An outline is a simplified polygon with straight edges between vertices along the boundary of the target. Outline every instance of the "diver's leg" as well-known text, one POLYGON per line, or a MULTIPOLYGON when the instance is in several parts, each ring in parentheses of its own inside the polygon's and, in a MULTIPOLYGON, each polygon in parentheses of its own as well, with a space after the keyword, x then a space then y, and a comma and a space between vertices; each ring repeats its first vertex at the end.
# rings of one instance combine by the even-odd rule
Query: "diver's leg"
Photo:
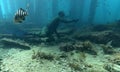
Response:
POLYGON ((53 33, 55 33, 51 30, 48 30, 46 33, 46 37, 48 37, 47 43, 48 42, 54 41, 53 33))
POLYGON ((60 36, 58 32, 57 31, 56 29, 55 32, 55 33, 58 39, 60 38, 60 36))

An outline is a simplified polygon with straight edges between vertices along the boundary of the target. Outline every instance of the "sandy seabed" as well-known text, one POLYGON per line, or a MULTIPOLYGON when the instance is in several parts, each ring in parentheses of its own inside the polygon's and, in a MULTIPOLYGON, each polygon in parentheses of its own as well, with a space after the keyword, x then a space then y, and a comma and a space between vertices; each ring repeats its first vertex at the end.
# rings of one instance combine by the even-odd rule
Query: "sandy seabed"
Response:
MULTIPOLYGON (((1 70, 0 72, 110 72, 104 68, 104 65, 111 62, 109 62, 109 59, 114 57, 112 56, 114 55, 108 55, 104 54, 99 45, 95 45, 96 49, 98 52, 98 54, 96 55, 91 55, 87 53, 84 53, 84 58, 82 53, 73 51, 72 54, 72 56, 70 52, 66 53, 68 56, 67 58, 63 58, 51 60, 43 59, 32 59, 33 51, 34 49, 34 51, 38 51, 38 50, 42 52, 44 52, 48 54, 50 53, 56 56, 58 56, 62 53, 64 53, 59 50, 59 46, 43 46, 39 45, 41 46, 33 46, 31 50, 25 50, 13 48, 9 49, 0 48, 0 53, 2 54, 0 54, 2 59, 0 63, 1 63, 1 70), (71 62, 71 64, 73 63, 77 64, 76 66, 74 65, 70 65, 71 62), (80 66, 77 66, 78 64, 80 66), (78 69, 79 68, 81 69, 78 69)), ((117 49, 119 49, 118 47, 117 49)))

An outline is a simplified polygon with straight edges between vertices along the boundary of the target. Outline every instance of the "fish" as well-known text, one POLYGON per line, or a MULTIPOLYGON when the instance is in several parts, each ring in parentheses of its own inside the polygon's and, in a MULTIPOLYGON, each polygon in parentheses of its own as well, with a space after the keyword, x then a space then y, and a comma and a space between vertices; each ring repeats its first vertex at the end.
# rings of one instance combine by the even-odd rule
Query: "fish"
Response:
POLYGON ((14 18, 14 22, 17 23, 22 23, 25 19, 26 16, 28 16, 28 12, 22 8, 19 8, 15 14, 14 18))

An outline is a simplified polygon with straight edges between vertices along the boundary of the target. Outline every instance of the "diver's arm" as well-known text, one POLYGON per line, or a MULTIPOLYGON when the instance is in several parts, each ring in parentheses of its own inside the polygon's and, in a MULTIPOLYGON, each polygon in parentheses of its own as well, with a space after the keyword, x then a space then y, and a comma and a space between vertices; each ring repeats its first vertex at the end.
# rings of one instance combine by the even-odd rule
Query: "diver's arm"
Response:
POLYGON ((61 22, 66 23, 78 22, 79 20, 78 19, 68 20, 64 19, 60 19, 61 22))

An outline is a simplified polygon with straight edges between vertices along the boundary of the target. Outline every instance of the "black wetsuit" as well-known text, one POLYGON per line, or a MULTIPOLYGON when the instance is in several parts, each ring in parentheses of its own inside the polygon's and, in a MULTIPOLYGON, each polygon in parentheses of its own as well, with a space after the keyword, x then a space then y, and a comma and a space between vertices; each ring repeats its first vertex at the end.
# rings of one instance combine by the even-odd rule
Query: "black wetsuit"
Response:
POLYGON ((54 39, 52 35, 54 34, 58 35, 56 36, 59 37, 59 35, 57 31, 58 25, 59 27, 60 19, 59 18, 55 18, 57 19, 53 20, 51 24, 47 26, 47 30, 46 35, 50 40, 53 40, 54 39))
POLYGON ((55 18, 47 27, 47 30, 46 35, 49 39, 50 40, 54 40, 53 36, 51 35, 56 34, 58 39, 59 37, 60 39, 60 36, 58 32, 57 33, 57 29, 60 23, 68 23, 75 22, 75 20, 67 20, 63 18, 59 17, 55 18))

